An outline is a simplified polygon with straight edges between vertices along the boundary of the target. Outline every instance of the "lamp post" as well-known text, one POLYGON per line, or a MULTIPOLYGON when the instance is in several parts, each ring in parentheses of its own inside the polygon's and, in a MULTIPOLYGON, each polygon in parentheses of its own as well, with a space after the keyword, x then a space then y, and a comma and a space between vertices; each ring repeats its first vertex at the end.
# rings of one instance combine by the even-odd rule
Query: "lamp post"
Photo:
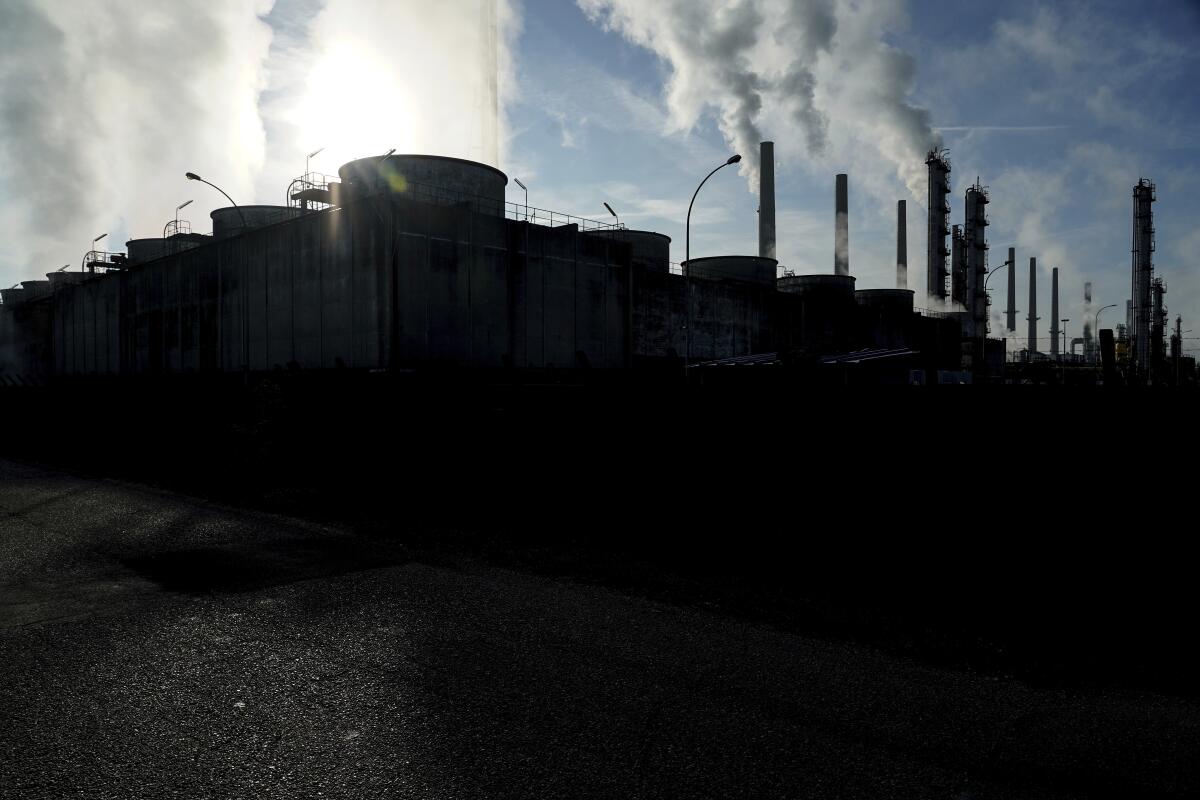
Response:
MULTIPOLYGON (((991 295, 988 294, 988 281, 995 275, 1007 266, 1013 266, 1012 261, 1004 261, 1004 263, 997 267, 986 275, 983 280, 983 291, 984 295, 988 296, 988 307, 991 308, 991 295)), ((984 331, 984 346, 986 349, 986 341, 988 341, 988 331, 984 331)), ((988 327, 991 328, 991 316, 989 313, 988 318, 988 327)))
POLYGON ((1098 338, 1100 329, 1099 322, 1100 314, 1105 310, 1111 308, 1115 308, 1119 304, 1110 304, 1100 308, 1096 313, 1095 318, 1095 323, 1096 335, 1098 338))
POLYGON ((685 289, 687 305, 687 316, 685 332, 685 379, 690 363, 691 345, 692 308, 690 249, 690 219, 695 201, 700 191, 710 178, 723 168, 738 163, 742 160, 742 155, 732 155, 724 164, 719 166, 707 175, 697 188, 689 205, 685 228, 685 289))
POLYGON ((247 229, 248 225, 241 209, 226 192, 219 187, 191 172, 186 172, 185 176, 188 180, 201 182, 215 189, 227 198, 231 204, 238 212, 243 224, 243 230, 247 229))
MULTIPOLYGON (((1104 310, 1117 307, 1118 304, 1110 304, 1100 308, 1096 313, 1094 319, 1095 323, 1094 332, 1095 340, 1096 344, 1093 353, 1098 353, 1100 337, 1099 338, 1100 328, 1099 323, 1100 315, 1104 310)), ((1094 359, 1093 364, 1094 362, 1099 359, 1094 359)))
MULTIPOLYGON (((247 329, 249 316, 247 307, 248 296, 246 268, 244 266, 242 280, 242 316, 241 327, 243 359, 243 378, 245 387, 249 385, 249 346, 247 329)), ((223 189, 203 179, 194 173, 188 172, 184 175, 188 180, 197 181, 204 183, 215 189, 225 196, 238 212, 242 222, 244 233, 248 228, 246 219, 241 209, 223 189)))
POLYGON ((1063 347, 1062 352, 1064 356, 1068 354, 1067 345, 1068 340, 1067 335, 1066 325, 1069 321, 1069 319, 1063 319, 1059 321, 1061 321, 1063 325, 1062 331, 1063 343, 1063 347))
MULTIPOLYGON (((108 236, 108 232, 98 236, 92 240, 88 253, 85 257, 81 271, 87 271, 89 267, 88 261, 96 251, 95 249, 98 242, 104 239, 108 236)), ((94 267, 90 267, 91 270, 94 274, 94 267)))
POLYGON ((323 152, 325 148, 323 147, 317 150, 310 153, 306 156, 306 162, 305 179, 310 173, 310 165, 311 159, 323 152))
POLYGON ((529 217, 528 194, 528 190, 526 185, 518 178, 514 178, 515 183, 524 191, 525 197, 525 201, 524 205, 525 211, 525 218, 527 222, 529 217))
POLYGON ((616 225, 617 229, 620 229, 619 217, 613 209, 609 203, 603 202, 605 207, 614 218, 616 221, 616 225))
POLYGON ((193 203, 193 199, 181 204, 175 208, 175 220, 174 235, 179 235, 179 211, 193 203))

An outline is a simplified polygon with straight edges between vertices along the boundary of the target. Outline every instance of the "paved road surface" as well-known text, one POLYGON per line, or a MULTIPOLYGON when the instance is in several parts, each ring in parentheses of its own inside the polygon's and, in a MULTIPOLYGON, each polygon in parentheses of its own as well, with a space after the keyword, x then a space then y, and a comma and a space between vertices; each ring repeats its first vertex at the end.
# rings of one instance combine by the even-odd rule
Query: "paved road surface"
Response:
POLYGON ((807 639, 727 618, 463 561, 413 560, 400 529, 394 538, 364 539, 334 528, 214 506, 189 498, 0 461, 0 798, 714 797, 966 798, 1183 796, 1200 788, 1200 708, 1191 701, 1139 693, 1036 691, 1020 683, 928 667, 855 645, 807 639))

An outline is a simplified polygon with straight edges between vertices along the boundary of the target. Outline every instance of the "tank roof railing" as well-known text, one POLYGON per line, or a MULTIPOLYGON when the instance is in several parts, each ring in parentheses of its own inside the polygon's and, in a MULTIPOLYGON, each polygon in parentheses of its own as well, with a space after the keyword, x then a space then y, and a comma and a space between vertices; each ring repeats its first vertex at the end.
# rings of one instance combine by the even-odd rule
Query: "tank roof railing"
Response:
POLYGON ((386 193, 398 195, 437 205, 451 205, 466 204, 478 213, 549 227, 578 226, 580 231, 590 233, 614 233, 628 229, 626 225, 595 220, 561 212, 544 209, 506 200, 502 201, 484 196, 405 179, 400 187, 386 193))
POLYGON ((187 220, 169 220, 164 227, 162 238, 167 239, 177 235, 192 233, 191 223, 187 220))
POLYGON ((292 181, 287 191, 287 205, 296 208, 306 207, 310 210, 321 210, 330 206, 308 199, 308 206, 304 206, 304 201, 297 197, 300 193, 311 190, 328 191, 331 185, 341 182, 339 177, 319 173, 307 172, 292 181), (312 208, 319 205, 321 208, 312 208))

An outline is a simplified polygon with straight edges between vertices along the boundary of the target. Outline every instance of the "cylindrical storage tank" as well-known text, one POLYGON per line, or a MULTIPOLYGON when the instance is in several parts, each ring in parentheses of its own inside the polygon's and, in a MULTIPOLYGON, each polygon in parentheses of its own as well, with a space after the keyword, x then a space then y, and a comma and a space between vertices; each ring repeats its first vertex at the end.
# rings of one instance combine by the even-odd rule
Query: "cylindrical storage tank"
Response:
POLYGON ((784 309, 789 312, 789 345, 817 355, 830 355, 846 352, 853 344, 857 310, 855 299, 855 278, 848 275, 819 274, 781 277, 777 283, 779 292, 796 298, 785 300, 784 309))
POLYGON ((670 269, 670 250, 671 238, 662 234, 644 231, 622 229, 616 231, 611 235, 618 240, 629 243, 632 247, 632 262, 634 266, 650 271, 667 273, 670 269))
POLYGON ((707 258, 693 259, 683 265, 685 274, 698 279, 717 280, 729 280, 768 286, 775 286, 778 263, 775 259, 750 256, 721 256, 707 258))
POLYGON ((6 289, 0 291, 0 303, 7 306, 12 306, 24 301, 26 298, 26 292, 20 288, 6 289))
POLYGON ((65 285, 81 283, 86 279, 86 273, 62 271, 47 274, 51 289, 55 290, 65 285))
POLYGON ((859 309, 860 329, 865 345, 883 348, 898 348, 910 346, 914 303, 914 292, 909 290, 890 289, 856 290, 855 301, 859 309))
POLYGON ((24 300, 32 300, 50 293, 51 289, 50 281, 46 280, 30 280, 22 282, 21 287, 25 294, 24 300))
POLYGON ((135 265, 161 258, 169 254, 169 240, 161 238, 150 238, 146 239, 135 239, 126 242, 128 258, 129 263, 135 265))
POLYGON ((505 208, 505 190, 509 180, 503 172, 486 164, 448 157, 412 154, 370 157, 350 162, 338 169, 343 184, 342 193, 350 198, 390 191, 424 202, 445 205, 469 202, 481 213, 503 216, 505 208))
POLYGON ((210 215, 213 222, 213 238, 219 240, 238 235, 247 231, 287 221, 296 218, 304 213, 301 209, 284 206, 242 206, 215 209, 210 215))

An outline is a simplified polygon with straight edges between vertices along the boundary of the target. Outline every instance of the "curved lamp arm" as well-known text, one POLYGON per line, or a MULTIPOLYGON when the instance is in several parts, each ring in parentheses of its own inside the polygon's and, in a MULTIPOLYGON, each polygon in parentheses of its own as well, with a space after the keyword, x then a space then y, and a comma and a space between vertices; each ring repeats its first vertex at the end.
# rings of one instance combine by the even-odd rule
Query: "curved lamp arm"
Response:
POLYGON ((215 189, 227 198, 231 204, 238 212, 241 218, 244 230, 248 229, 248 224, 241 209, 226 192, 214 184, 205 180, 194 173, 188 172, 184 176, 189 180, 197 181, 205 184, 215 189))

